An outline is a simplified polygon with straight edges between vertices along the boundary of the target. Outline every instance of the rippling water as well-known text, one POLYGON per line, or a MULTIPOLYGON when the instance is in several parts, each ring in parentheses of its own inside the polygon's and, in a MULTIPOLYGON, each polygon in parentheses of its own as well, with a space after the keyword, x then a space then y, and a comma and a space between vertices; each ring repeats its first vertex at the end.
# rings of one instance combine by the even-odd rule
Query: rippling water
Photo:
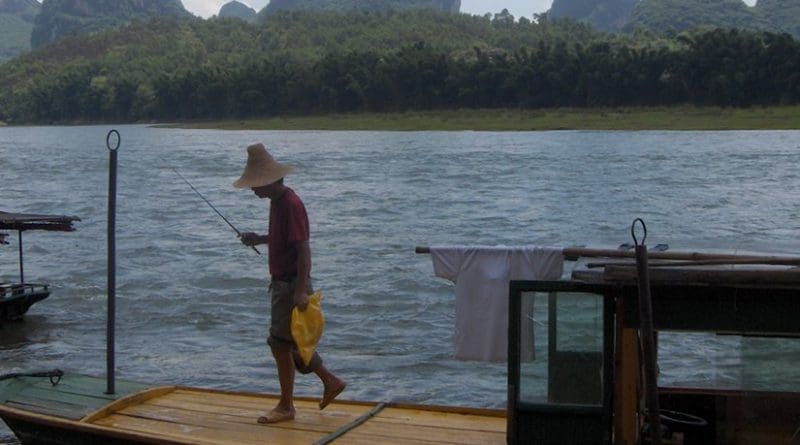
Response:
MULTIPOLYGON (((117 365, 120 378, 164 384, 170 383, 278 393, 276 372, 265 342, 267 317, 266 258, 240 245, 233 232, 171 169, 176 168, 242 231, 265 231, 268 203, 230 185, 243 169, 246 145, 262 140, 279 160, 295 164, 299 172, 286 180, 306 202, 312 226, 313 278, 323 292, 327 323, 321 350, 330 368, 351 382, 342 398, 493 407, 505 406, 506 365, 454 361, 451 357, 454 304, 451 284, 434 277, 429 256, 414 255, 414 246, 439 244, 508 245, 524 244, 614 246, 628 241, 631 220, 641 216, 648 224, 648 244, 668 243, 673 250, 713 249, 797 253, 800 230, 800 131, 744 132, 308 132, 180 130, 122 126, 117 219, 117 365)), ((31 232, 25 235, 26 279, 51 284, 52 297, 33 306, 24 322, 7 324, 0 329, 0 373, 59 367, 103 376, 105 368, 106 219, 108 156, 104 140, 109 127, 0 128, 0 209, 13 212, 67 214, 82 217, 74 233, 31 232)), ((788 342, 693 335, 661 336, 662 384, 772 387, 768 372, 742 364, 768 362, 789 374, 782 382, 798 383, 798 348, 788 342), (782 350, 776 359, 763 344, 782 350)), ((17 279, 16 235, 0 251, 0 282, 17 279)), ((315 378, 298 377, 297 393, 316 397, 322 390, 315 378)))

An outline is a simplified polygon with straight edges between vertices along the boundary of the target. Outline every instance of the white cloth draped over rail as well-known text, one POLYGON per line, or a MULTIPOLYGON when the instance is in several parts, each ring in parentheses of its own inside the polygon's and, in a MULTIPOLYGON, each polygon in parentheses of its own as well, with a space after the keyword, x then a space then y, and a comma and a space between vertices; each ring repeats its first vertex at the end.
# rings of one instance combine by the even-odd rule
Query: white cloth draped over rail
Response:
MULTIPOLYGON (((451 281, 455 284, 456 309, 454 338, 455 358, 463 360, 489 361, 494 362, 507 360, 508 338, 508 288, 510 280, 558 280, 563 273, 563 251, 559 248, 532 246, 508 247, 431 246, 430 250, 435 275, 451 281)), ((523 359, 531 359, 533 351, 533 321, 528 317, 523 317, 522 331, 531 335, 523 335, 522 349, 529 353, 528 358, 523 354, 523 359)), ((524 299, 528 307, 523 307, 523 313, 532 313, 533 299, 524 299)))

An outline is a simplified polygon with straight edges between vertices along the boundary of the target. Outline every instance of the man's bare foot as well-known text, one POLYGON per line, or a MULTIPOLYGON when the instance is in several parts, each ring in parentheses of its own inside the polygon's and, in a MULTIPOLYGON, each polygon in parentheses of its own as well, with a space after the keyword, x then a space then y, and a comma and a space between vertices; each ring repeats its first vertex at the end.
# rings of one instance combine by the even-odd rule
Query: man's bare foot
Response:
POLYGON ((264 416, 260 416, 256 421, 260 424, 271 424, 286 421, 293 420, 295 417, 295 410, 287 411, 283 411, 276 408, 264 416))
POLYGON ((330 383, 325 385, 322 399, 319 403, 319 409, 321 410, 325 408, 331 402, 345 389, 347 385, 345 381, 337 379, 330 383))

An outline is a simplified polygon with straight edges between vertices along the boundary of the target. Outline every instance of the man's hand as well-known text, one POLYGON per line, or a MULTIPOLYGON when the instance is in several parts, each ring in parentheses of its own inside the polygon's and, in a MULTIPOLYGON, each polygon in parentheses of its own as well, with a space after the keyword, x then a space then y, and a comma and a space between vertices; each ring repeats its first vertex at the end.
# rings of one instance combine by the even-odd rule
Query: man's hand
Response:
POLYGON ((256 233, 252 232, 242 232, 239 237, 242 243, 247 246, 252 247, 262 243, 262 236, 256 233))
POLYGON ((304 289, 297 289, 294 294, 294 303, 301 311, 305 311, 309 303, 309 297, 304 289))

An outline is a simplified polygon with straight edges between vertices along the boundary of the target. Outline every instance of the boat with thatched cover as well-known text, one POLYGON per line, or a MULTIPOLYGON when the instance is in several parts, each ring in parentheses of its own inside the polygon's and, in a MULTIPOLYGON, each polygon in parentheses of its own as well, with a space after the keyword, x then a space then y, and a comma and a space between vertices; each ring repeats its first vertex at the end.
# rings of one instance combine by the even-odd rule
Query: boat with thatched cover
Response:
MULTIPOLYGON (((74 231, 73 222, 81 220, 77 217, 69 216, 43 215, 12 213, 0 211, 0 230, 14 230, 18 232, 19 268, 19 282, 7 283, 0 283, 0 322, 21 319, 33 304, 45 299, 50 295, 48 284, 29 283, 25 281, 23 253, 23 242, 22 233, 31 230, 58 231, 67 232, 74 231)), ((0 237, 0 244, 8 244, 8 234, 2 233, 0 237)))

